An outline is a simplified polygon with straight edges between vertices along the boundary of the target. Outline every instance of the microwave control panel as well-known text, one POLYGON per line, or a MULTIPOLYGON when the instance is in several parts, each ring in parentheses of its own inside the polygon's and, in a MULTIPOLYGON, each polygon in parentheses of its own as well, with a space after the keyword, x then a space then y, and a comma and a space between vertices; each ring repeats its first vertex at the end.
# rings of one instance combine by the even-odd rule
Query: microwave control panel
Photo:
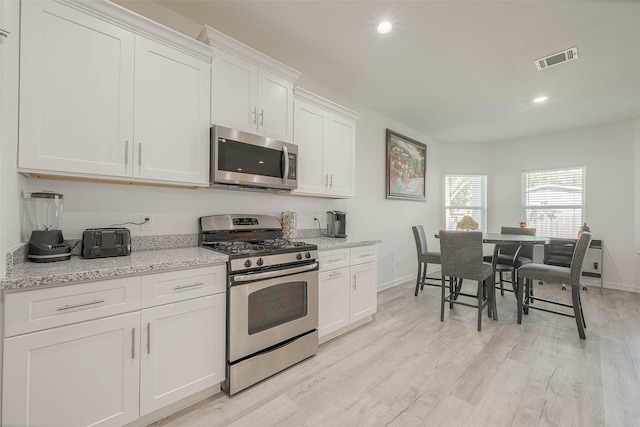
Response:
POLYGON ((288 153, 289 165, 289 167, 287 179, 297 180, 297 154, 293 153, 288 153))

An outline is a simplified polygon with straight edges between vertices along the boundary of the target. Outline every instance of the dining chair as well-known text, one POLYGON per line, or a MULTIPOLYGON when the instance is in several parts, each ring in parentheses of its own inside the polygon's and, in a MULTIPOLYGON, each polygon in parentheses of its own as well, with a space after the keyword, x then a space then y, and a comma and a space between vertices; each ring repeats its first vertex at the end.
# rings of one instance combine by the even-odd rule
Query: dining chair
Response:
MULTIPOLYGON (((533 262, 533 245, 518 245, 500 244, 496 249, 497 256, 495 260, 490 256, 485 257, 485 261, 494 263, 494 272, 498 274, 498 278, 501 296, 504 296, 504 282, 511 283, 512 289, 506 291, 516 292, 517 282, 517 269, 521 266, 533 262), (511 280, 506 280, 503 273, 511 273, 511 280)), ((536 236, 536 228, 504 227, 501 228, 501 234, 527 235, 536 236)))
POLYGON ((422 225, 412 226, 412 229, 415 241, 417 253, 418 269, 415 291, 415 296, 417 296, 419 290, 423 290, 424 285, 435 286, 440 286, 440 278, 434 277, 427 277, 427 270, 428 264, 440 264, 441 256, 440 252, 429 252, 425 233, 422 225), (437 283, 430 283, 426 280, 437 281, 437 283))
POLYGON ((565 267, 545 264, 531 263, 521 266, 518 270, 518 323, 522 324, 522 313, 528 314, 530 308, 575 318, 579 335, 582 340, 586 338, 584 330, 586 326, 580 296, 580 282, 584 259, 591 240, 591 233, 585 231, 578 240, 569 267, 565 267), (538 280, 547 283, 570 285, 572 294, 572 304, 567 304, 563 302, 550 300, 533 296, 533 282, 538 280), (530 305, 535 301, 539 301, 573 309, 573 314, 553 310, 538 306, 530 305))
POLYGON ((488 306, 488 314, 497 320, 497 312, 495 302, 495 289, 493 265, 483 261, 483 247, 482 232, 440 230, 439 234, 441 253, 441 268, 442 272, 441 283, 441 321, 444 321, 444 311, 445 303, 449 303, 452 309, 454 303, 477 308, 478 312, 478 331, 481 331, 483 307, 488 306), (445 277, 471 280, 477 282, 476 294, 463 293, 461 287, 456 286, 457 281, 451 280, 447 281, 445 277), (458 299, 459 296, 475 298, 476 304, 468 303, 458 299))

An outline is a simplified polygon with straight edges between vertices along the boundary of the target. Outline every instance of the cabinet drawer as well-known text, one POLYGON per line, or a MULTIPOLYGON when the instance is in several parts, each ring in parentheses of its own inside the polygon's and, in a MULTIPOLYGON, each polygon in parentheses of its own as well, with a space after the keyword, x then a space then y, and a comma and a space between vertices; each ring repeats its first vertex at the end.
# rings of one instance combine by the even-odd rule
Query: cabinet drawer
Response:
POLYGON ((351 255, 350 253, 351 261, 351 265, 354 265, 377 261, 377 250, 375 245, 366 246, 358 247, 351 248, 351 255))
POLYGON ((319 270, 322 271, 332 270, 338 268, 349 266, 350 262, 349 249, 337 249, 339 250, 319 251, 319 259, 320 265, 319 270))
POLYGON ((124 278, 49 288, 10 293, 5 295, 5 337, 26 333, 122 313, 140 309, 140 276, 124 278))
POLYGON ((161 273, 142 276, 142 307, 145 308, 223 292, 226 292, 226 264, 217 266, 175 271, 161 273))

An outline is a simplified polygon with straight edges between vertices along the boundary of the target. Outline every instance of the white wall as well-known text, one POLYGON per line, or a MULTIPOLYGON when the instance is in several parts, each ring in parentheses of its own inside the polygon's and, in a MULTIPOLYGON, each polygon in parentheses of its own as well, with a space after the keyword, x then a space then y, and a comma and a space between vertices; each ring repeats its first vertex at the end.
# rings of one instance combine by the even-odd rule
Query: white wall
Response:
POLYGON ((640 277, 637 273, 638 260, 634 250, 634 235, 632 228, 635 221, 634 204, 634 121, 624 121, 607 125, 512 141, 481 145, 463 145, 444 146, 442 173, 486 173, 488 178, 488 231, 498 231, 502 225, 517 225, 522 216, 522 170, 584 165, 586 169, 586 204, 585 217, 595 239, 602 239, 605 245, 604 274, 605 287, 640 292, 640 277))

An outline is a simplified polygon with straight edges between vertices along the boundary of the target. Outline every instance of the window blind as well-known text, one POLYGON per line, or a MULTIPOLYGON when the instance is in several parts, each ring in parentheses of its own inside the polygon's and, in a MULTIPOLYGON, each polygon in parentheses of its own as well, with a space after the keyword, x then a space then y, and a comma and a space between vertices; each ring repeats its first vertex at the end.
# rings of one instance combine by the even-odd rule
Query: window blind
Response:
POLYGON ((550 237, 567 238, 575 238, 579 229, 583 222, 584 212, 584 166, 564 169, 542 170, 527 171, 523 172, 523 211, 524 218, 528 226, 537 228, 537 234, 550 237))
POLYGON ((455 230, 457 223, 466 215, 471 216, 479 225, 479 230, 486 232, 486 175, 445 175, 445 208, 446 230, 455 230))

